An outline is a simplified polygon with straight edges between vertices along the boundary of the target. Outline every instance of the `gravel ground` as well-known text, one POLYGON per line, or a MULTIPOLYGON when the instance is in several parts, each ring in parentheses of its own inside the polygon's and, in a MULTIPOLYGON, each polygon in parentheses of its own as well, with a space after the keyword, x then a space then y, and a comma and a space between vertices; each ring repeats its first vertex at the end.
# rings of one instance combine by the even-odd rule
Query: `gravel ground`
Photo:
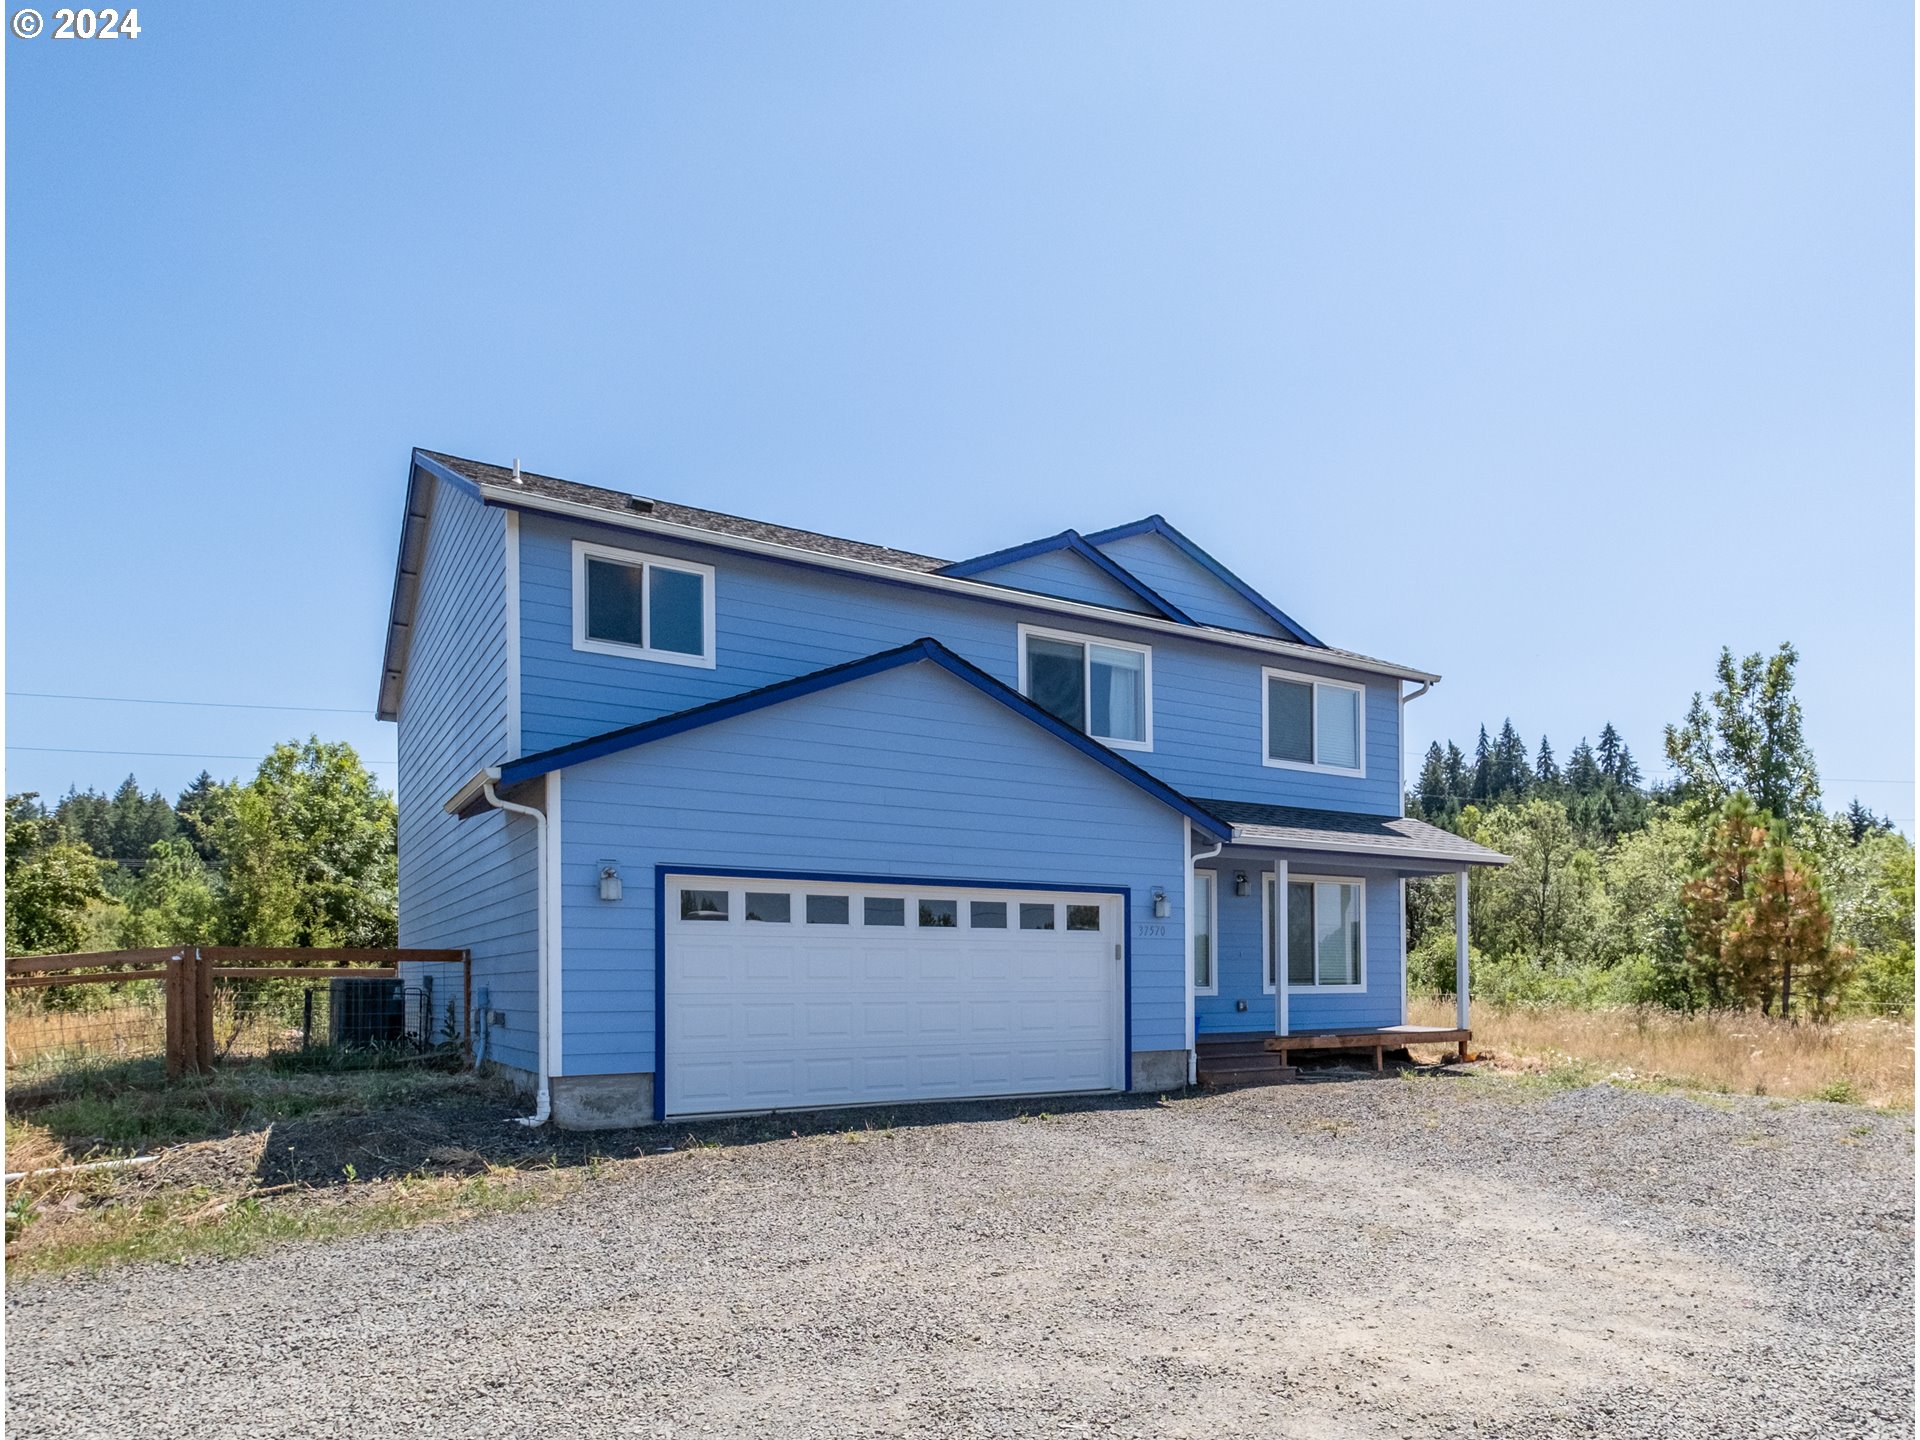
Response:
POLYGON ((442 1436, 895 1435, 1650 1436, 1906 1436, 1913 1431, 1912 1118, 1826 1104, 1698 1100, 1606 1087, 1554 1092, 1504 1079, 1349 1077, 1177 1099, 934 1108, 885 1116, 847 1111, 813 1134, 735 1125, 676 1132, 677 1151, 625 1161, 563 1203, 516 1215, 271 1253, 17 1284, 8 1291, 8 1420, 12 1436, 442 1436))

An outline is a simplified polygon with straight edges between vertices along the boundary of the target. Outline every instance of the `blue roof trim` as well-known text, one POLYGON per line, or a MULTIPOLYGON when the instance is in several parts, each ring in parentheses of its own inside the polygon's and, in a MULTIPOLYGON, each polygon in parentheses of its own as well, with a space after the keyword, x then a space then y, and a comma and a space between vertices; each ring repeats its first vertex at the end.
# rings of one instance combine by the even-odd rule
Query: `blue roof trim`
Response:
POLYGON ((1070 529, 1056 535, 947 565, 935 573, 954 578, 971 578, 1035 556, 1065 550, 1082 558, 1168 619, 1191 626, 1197 623, 1191 617, 1091 544, 1077 532, 1070 529))
POLYGON ((500 785, 516 784, 568 767, 744 715, 912 664, 932 663, 1074 747, 1219 838, 1229 837, 1232 828, 1156 777, 1043 710, 1018 693, 932 639, 924 638, 894 649, 515 760, 500 766, 500 785))
POLYGON ((1093 546, 1146 533, 1157 534, 1172 544, 1301 642, 1320 648, 1328 648, 1325 643, 1312 634, 1159 515, 1155 514, 1143 519, 1096 533, 1085 538, 1093 546))

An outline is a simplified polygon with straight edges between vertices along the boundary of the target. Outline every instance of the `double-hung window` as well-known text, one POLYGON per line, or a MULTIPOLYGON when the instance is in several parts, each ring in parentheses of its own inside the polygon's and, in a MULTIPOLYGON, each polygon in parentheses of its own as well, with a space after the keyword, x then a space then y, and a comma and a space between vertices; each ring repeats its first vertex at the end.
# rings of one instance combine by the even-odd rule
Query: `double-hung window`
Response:
POLYGON ((1194 874, 1192 924, 1193 936, 1193 986, 1196 993, 1210 995, 1218 993, 1216 938, 1217 931, 1216 878, 1215 872, 1195 869, 1194 874))
POLYGON ((1020 691, 1036 705, 1067 724, 1115 748, 1145 750, 1152 749, 1151 651, 1146 647, 1080 635, 1022 626, 1018 630, 1020 691))
POLYGON ((1364 734, 1365 688, 1359 685, 1269 669, 1263 670, 1264 763, 1271 766, 1322 771, 1364 777, 1364 734))
MULTIPOLYGON (((1290 876, 1284 922, 1287 927, 1287 969, 1289 990, 1364 989, 1364 881, 1348 877, 1290 876)), ((1274 901, 1275 879, 1270 872, 1265 879, 1266 943, 1265 990, 1272 992, 1276 965, 1278 913, 1274 901)))
POLYGON ((705 668, 714 668, 714 572, 711 566, 577 541, 572 545, 574 649, 705 668))

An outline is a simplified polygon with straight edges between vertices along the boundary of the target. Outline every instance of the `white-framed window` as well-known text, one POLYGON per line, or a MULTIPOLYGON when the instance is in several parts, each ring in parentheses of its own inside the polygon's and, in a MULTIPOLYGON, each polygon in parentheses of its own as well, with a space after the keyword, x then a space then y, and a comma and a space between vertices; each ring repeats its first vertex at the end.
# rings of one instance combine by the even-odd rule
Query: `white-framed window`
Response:
POLYGON ((708 668, 715 668, 714 571, 711 566, 576 540, 573 544, 573 645, 579 651, 708 668))
POLYGON ((1215 871, 1195 869, 1194 877, 1192 922, 1193 930, 1193 985, 1196 995, 1218 995, 1217 910, 1217 876, 1215 871))
POLYGON ((1365 686, 1267 668, 1262 670, 1262 715, 1263 761, 1266 766, 1325 772, 1358 777, 1365 776, 1365 686))
MULTIPOLYGON (((1290 993, 1363 992, 1366 988, 1365 953, 1365 880, 1352 877, 1295 874, 1289 876, 1286 921, 1288 925, 1288 987, 1290 993)), ((1274 873, 1268 871, 1263 880, 1263 931, 1265 938, 1264 992, 1273 993, 1277 943, 1274 873)))
POLYGON ((1115 749, 1152 750, 1152 659, 1150 647, 1102 638, 1023 625, 1017 627, 1019 691, 1048 713, 1115 749))

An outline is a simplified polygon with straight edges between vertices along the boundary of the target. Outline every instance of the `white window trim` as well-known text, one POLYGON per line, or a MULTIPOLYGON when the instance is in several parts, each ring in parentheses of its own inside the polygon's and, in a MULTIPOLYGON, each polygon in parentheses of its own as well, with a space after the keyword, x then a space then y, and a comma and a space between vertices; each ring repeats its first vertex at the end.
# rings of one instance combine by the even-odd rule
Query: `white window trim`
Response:
MULTIPOLYGON (((1028 696, 1028 673, 1027 640, 1032 637, 1077 643, 1085 647, 1095 645, 1137 653, 1143 656, 1143 740, 1136 741, 1105 737, 1086 731, 1089 737, 1112 749, 1145 752, 1154 749, 1152 647, 1102 636, 1058 630, 1021 623, 1016 626, 1018 689, 1023 698, 1028 696)), ((1083 693, 1091 696, 1091 655, 1089 649, 1083 662, 1083 693)))
POLYGON ((1211 984, 1205 986, 1193 986, 1195 996, 1217 996, 1219 992, 1220 964, 1219 913, 1220 871, 1196 866, 1194 872, 1196 889, 1205 876, 1207 880, 1208 900, 1207 933, 1211 944, 1210 967, 1211 984))
MULTIPOLYGON (((1358 984, 1332 985, 1288 983, 1288 996, 1327 994, 1367 994, 1372 971, 1367 949, 1367 880, 1360 876, 1289 872, 1288 883, 1337 883, 1357 886, 1360 892, 1357 913, 1357 950, 1362 979, 1358 984)), ((1274 964, 1273 945, 1268 936, 1274 935, 1275 873, 1269 869, 1263 876, 1261 929, 1263 994, 1273 995, 1274 987, 1269 971, 1274 964)))
MULTIPOLYGON (((715 572, 712 566, 677 558, 576 540, 572 542, 572 581, 573 649, 581 652, 710 669, 717 668, 715 617, 715 572), (640 568, 656 566, 703 577, 703 654, 693 655, 592 638, 587 634, 587 561, 591 558, 640 568)), ((649 593, 647 580, 643 577, 643 593, 649 593)))
POLYGON ((1327 774, 1364 779, 1366 775, 1367 743, 1367 691, 1365 685, 1263 666, 1260 681, 1260 706, 1261 720, 1259 741, 1262 763, 1267 767, 1327 774), (1276 679, 1307 685, 1313 689, 1310 699, 1314 752, 1318 756, 1318 689, 1325 688, 1346 690, 1358 693, 1356 750, 1360 764, 1351 768, 1315 762, 1309 763, 1271 758, 1270 751, 1269 711, 1270 681, 1276 679))

